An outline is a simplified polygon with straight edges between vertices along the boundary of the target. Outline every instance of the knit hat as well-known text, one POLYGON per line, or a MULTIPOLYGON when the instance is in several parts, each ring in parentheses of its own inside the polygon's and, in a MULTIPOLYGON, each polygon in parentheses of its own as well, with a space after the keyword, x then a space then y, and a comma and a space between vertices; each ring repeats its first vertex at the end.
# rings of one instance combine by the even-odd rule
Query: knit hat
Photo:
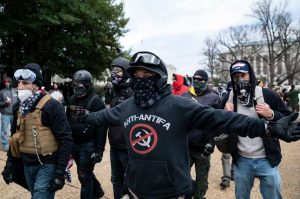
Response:
POLYGON ((43 83, 42 84, 43 80, 42 71, 40 66, 38 64, 34 63, 30 63, 26 65, 22 68, 24 69, 28 69, 34 73, 36 74, 36 78, 34 82, 32 83, 35 84, 40 87, 42 87, 43 83))
POLYGON ((202 70, 197 70, 194 74, 193 76, 198 75, 202 77, 202 79, 204 79, 207 83, 208 79, 208 75, 206 71, 202 70))

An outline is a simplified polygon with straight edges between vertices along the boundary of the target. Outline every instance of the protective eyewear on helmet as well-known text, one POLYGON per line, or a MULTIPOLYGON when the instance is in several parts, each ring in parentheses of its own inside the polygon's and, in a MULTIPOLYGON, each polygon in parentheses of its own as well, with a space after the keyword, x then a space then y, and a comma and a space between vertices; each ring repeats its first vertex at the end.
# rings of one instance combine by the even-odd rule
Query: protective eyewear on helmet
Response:
POLYGON ((146 64, 159 65, 161 62, 160 58, 159 58, 155 55, 151 53, 147 52, 141 52, 134 54, 130 61, 131 66, 132 65, 139 64, 146 64))
POLYGON ((35 78, 36 80, 36 75, 35 73, 28 69, 19 69, 15 71, 14 76, 16 80, 24 80, 30 82, 34 82, 35 78))

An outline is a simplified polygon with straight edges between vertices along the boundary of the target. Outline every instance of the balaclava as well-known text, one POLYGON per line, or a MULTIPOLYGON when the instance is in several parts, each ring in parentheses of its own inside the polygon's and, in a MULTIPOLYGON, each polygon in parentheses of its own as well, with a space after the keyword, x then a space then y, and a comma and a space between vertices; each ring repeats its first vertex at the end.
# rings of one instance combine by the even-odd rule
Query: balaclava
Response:
POLYGON ((197 70, 194 74, 193 76, 197 75, 202 77, 201 78, 206 82, 198 81, 193 80, 193 86, 195 90, 195 92, 197 95, 201 95, 201 93, 202 93, 206 90, 207 90, 208 75, 206 71, 202 70, 197 70))

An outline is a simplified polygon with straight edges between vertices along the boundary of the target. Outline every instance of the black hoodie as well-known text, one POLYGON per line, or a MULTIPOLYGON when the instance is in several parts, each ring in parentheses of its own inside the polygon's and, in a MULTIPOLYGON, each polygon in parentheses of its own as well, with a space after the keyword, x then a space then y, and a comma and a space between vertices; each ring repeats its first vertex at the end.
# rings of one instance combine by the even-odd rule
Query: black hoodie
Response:
POLYGON ((86 117, 86 121, 91 124, 100 125, 123 125, 126 142, 128 147, 129 161, 126 173, 126 182, 128 186, 139 198, 152 199, 161 199, 175 197, 192 192, 187 136, 188 131, 193 128, 207 130, 211 130, 222 129, 223 132, 231 133, 242 132, 252 136, 263 135, 265 131, 265 126, 263 121, 243 115, 224 111, 201 105, 193 100, 180 96, 171 95, 171 90, 169 88, 165 90, 165 96, 155 103, 148 109, 142 108, 135 103, 133 97, 129 98, 113 108, 103 110, 95 113, 91 113, 86 117))

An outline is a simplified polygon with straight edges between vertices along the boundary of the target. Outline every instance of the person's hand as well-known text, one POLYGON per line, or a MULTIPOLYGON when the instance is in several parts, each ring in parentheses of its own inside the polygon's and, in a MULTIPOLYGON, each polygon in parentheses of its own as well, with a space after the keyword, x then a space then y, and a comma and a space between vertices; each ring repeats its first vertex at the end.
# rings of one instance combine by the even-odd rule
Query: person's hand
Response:
POLYGON ((204 148, 202 155, 205 157, 207 157, 214 152, 214 148, 213 144, 209 143, 207 143, 204 148))
POLYGON ((51 192, 55 192, 63 188, 65 184, 64 175, 60 176, 56 176, 55 178, 50 185, 49 190, 50 188, 51 192))
POLYGON ((224 110, 232 112, 234 111, 234 104, 230 102, 227 102, 225 105, 225 106, 224 110))
POLYGON ((8 184, 11 183, 13 179, 12 176, 12 164, 6 164, 6 167, 5 165, 4 169, 1 174, 2 174, 3 178, 3 179, 7 185, 8 184))
POLYGON ((297 119, 299 113, 294 113, 286 117, 284 117, 275 122, 267 121, 266 122, 266 135, 274 138, 278 138, 287 142, 289 142, 296 141, 300 139, 300 123, 298 123, 292 122, 297 119))
POLYGON ((91 156, 90 158, 93 164, 95 164, 101 162, 102 158, 102 154, 97 152, 94 152, 91 156))
POLYGON ((256 113, 264 118, 269 119, 267 120, 273 119, 274 115, 273 117, 273 112, 269 105, 264 103, 259 103, 261 104, 257 104, 255 107, 256 113))

